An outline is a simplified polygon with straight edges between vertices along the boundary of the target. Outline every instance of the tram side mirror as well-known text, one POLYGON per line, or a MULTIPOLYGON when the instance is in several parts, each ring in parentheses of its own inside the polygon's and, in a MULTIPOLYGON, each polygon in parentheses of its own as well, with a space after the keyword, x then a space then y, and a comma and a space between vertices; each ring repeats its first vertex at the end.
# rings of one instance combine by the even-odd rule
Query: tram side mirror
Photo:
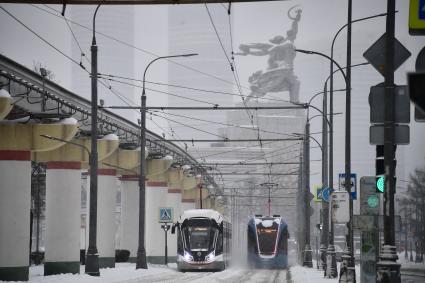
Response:
POLYGON ((176 224, 173 224, 171 229, 171 233, 174 234, 175 234, 176 224))

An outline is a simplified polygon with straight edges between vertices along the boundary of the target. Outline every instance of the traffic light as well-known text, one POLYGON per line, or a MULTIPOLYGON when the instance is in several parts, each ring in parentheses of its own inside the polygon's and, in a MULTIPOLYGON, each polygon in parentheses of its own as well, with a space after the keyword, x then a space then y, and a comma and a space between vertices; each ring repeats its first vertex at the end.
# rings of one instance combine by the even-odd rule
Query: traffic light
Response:
POLYGON ((375 162, 376 168, 376 172, 375 176, 376 176, 375 184, 375 188, 377 193, 385 193, 385 179, 384 174, 385 176, 384 156, 384 146, 382 145, 377 145, 376 148, 376 164, 375 162))
MULTIPOLYGON (((385 193, 385 173, 384 152, 384 145, 377 145, 376 148, 376 161, 375 165, 376 169, 376 175, 375 173, 376 178, 375 183, 376 192, 379 193, 385 193)), ((397 161, 393 159, 393 165, 395 169, 396 167, 397 161)), ((393 150, 396 151, 397 145, 393 145, 393 150)), ((394 168, 394 172, 395 174, 395 170, 394 168)))
POLYGON ((375 184, 376 188, 376 192, 381 193, 385 193, 385 177, 383 176, 378 176, 380 177, 376 177, 376 181, 375 184))

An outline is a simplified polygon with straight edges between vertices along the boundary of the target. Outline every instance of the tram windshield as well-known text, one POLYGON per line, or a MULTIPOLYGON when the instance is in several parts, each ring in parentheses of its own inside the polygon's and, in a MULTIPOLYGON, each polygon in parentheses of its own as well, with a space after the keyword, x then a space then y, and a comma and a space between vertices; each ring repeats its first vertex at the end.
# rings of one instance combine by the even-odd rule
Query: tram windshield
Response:
POLYGON ((271 255, 275 252, 276 238, 277 237, 279 224, 274 221, 273 220, 264 220, 261 222, 257 224, 257 232, 259 248, 261 254, 266 255, 271 255))
POLYGON ((212 221, 209 219, 189 219, 187 224, 183 229, 186 245, 191 251, 207 251, 213 248, 214 240, 217 229, 218 228, 214 227, 212 221))

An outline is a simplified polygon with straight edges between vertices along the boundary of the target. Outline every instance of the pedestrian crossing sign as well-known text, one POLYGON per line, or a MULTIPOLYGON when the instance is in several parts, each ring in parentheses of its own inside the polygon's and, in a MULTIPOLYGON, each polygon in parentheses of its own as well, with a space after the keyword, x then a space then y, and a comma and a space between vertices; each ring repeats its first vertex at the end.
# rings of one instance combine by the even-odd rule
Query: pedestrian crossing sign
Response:
POLYGON ((160 207, 159 210, 159 222, 162 223, 168 223, 173 222, 173 209, 170 207, 160 207))

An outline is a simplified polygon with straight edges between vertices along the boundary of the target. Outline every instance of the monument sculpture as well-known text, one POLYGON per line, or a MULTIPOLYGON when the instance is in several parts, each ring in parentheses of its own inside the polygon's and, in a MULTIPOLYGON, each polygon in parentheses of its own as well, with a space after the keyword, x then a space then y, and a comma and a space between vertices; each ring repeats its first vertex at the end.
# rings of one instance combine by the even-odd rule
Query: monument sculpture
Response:
POLYGON ((267 69, 265 71, 261 70, 257 71, 250 76, 248 80, 250 84, 251 92, 245 101, 249 101, 252 97, 260 98, 271 92, 289 91, 290 102, 298 102, 300 82, 294 73, 293 66, 293 62, 296 54, 294 43, 298 30, 298 23, 301 18, 301 9, 293 10, 298 6, 294 6, 289 9, 287 13, 288 17, 292 20, 292 27, 286 32, 286 37, 278 35, 268 41, 272 44, 266 43, 259 43, 241 44, 238 48, 242 51, 234 54, 239 55, 269 56, 267 69), (293 15, 290 14, 294 11, 293 15))

